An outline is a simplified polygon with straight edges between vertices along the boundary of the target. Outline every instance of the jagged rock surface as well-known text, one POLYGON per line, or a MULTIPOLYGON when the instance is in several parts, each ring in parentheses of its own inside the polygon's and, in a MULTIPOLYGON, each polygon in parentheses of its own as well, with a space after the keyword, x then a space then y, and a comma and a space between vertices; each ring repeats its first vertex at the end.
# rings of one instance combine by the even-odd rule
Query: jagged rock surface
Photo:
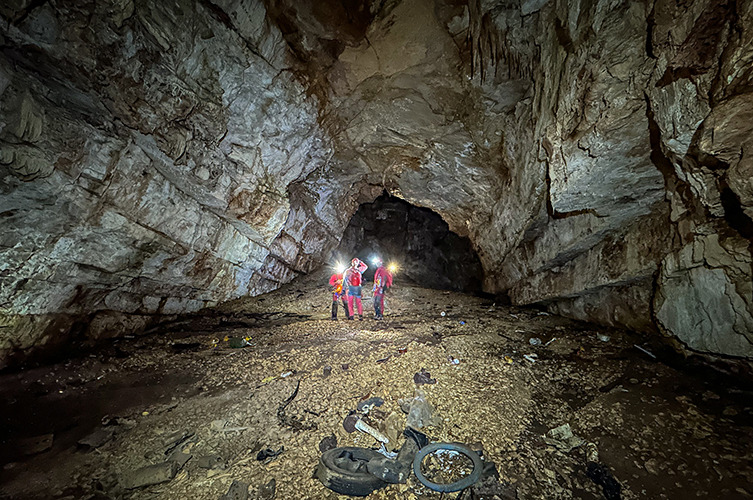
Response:
POLYGON ((484 267, 486 291, 506 292, 516 304, 542 303, 567 316, 669 335, 697 352, 753 357, 753 298, 751 264, 753 233, 753 1, 558 2, 553 0, 440 2, 429 1, 295 2, 291 0, 181 0, 170 4, 125 0, 75 6, 59 1, 36 3, 20 0, 1 6, 0 107, 0 281, 0 358, 82 332, 97 338, 147 326, 152 315, 185 313, 236 297, 268 291, 325 262, 360 203, 373 201, 383 190, 440 214, 454 232, 471 239, 484 267))

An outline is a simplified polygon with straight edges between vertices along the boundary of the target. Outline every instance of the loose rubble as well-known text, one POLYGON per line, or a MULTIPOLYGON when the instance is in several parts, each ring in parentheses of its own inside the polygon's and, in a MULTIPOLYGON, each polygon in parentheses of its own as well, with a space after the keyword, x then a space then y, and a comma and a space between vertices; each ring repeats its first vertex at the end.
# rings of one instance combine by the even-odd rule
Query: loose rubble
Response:
POLYGON ((436 493, 396 465, 405 444, 414 440, 403 433, 411 427, 425 433, 427 442, 464 443, 483 458, 484 470, 479 481, 459 494, 462 500, 493 495, 503 498, 685 498, 687 490, 706 498, 743 498, 753 492, 753 462, 747 445, 753 440, 752 407, 747 389, 671 368, 633 347, 646 343, 617 330, 599 330, 552 315, 495 305, 483 298, 398 285, 389 300, 384 322, 329 321, 328 296, 313 278, 268 295, 223 306, 211 315, 164 326, 159 334, 113 341, 95 354, 47 367, 0 377, 3 467, 0 473, 0 498, 85 498, 94 494, 112 498, 183 498, 215 500, 219 498, 339 498, 312 474, 323 454, 339 448, 370 448, 381 461, 381 487, 368 494, 369 499, 440 499, 436 493), (250 339, 243 349, 211 342, 224 335, 250 339), (216 317, 235 314, 232 327, 221 330, 216 317), (264 312, 269 319, 243 325, 243 317, 264 312), (197 350, 172 348, 175 342, 205 346, 197 350), (21 438, 45 436, 28 442, 25 449, 15 447, 21 438), (467 325, 462 326, 451 317, 461 309, 467 325), (417 385, 416 375, 436 381, 417 385), (358 431, 361 422, 378 434, 358 431), (543 340, 541 345, 530 345, 532 336, 543 340), (536 353, 535 364, 524 358, 536 353), (597 335, 610 335, 607 343, 597 335))

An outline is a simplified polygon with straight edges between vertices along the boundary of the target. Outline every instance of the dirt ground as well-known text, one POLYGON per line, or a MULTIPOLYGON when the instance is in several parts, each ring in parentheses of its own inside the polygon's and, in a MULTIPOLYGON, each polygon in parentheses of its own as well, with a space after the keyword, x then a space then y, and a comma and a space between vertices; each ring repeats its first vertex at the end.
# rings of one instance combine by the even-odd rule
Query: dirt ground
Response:
MULTIPOLYGON (((599 463, 621 484, 621 499, 750 498, 753 494, 753 394, 722 380, 668 366, 636 348, 643 340, 616 330, 598 328, 533 310, 498 306, 491 299, 415 287, 396 281, 383 322, 372 320, 371 299, 365 300, 365 321, 329 320, 331 297, 325 284, 327 276, 317 275, 264 296, 235 301, 211 313, 162 324, 156 333, 114 341, 67 362, 0 376, 1 498, 218 499, 236 479, 249 485, 250 498, 263 498, 257 489, 275 479, 277 499, 344 499, 311 476, 318 462, 320 440, 334 434, 339 446, 376 447, 377 442, 366 433, 346 433, 342 421, 365 398, 377 396, 385 400, 370 422, 391 434, 406 424, 398 400, 415 396, 414 374, 424 368, 437 383, 421 385, 442 423, 422 429, 432 441, 462 442, 483 450, 484 458, 496 464, 501 482, 520 499, 604 498, 603 490, 586 475, 586 451, 596 445, 599 463), (141 488, 123 489, 124 477, 136 469, 165 461, 177 436, 188 435, 176 448, 191 456, 171 481, 141 488), (567 423, 584 444, 566 452, 544 439, 548 430, 567 423), (76 443, 98 428, 112 439, 88 448, 76 443), (19 439, 53 434, 52 447, 34 454, 34 444, 19 439), (247 348, 231 348, 223 337, 251 337, 247 348), (256 460, 260 449, 283 450, 271 460, 256 460), (221 466, 203 469, 201 461, 213 456, 221 466)), ((412 476, 406 484, 392 485, 370 494, 369 499, 440 499, 412 476)), ((403 438, 391 440, 390 448, 399 448, 403 438)))

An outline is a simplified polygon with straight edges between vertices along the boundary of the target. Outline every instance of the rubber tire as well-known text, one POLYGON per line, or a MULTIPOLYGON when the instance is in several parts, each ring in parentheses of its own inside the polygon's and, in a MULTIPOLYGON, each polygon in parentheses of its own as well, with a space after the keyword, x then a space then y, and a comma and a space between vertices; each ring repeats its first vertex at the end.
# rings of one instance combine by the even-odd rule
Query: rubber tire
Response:
POLYGON ((468 447, 460 443, 432 443, 422 448, 416 455, 413 462, 413 472, 422 484, 435 491, 445 493, 460 491, 476 483, 479 479, 483 470, 483 463, 479 455, 468 447), (468 457, 473 462, 473 471, 467 476, 456 482, 444 484, 434 483, 428 480, 421 472, 420 467, 423 460, 427 455, 439 450, 447 450, 456 451, 468 457))
POLYGON ((335 463, 336 459, 341 457, 343 453, 351 453, 355 459, 369 461, 385 457, 372 449, 353 447, 340 447, 324 452, 321 457, 316 472, 316 477, 327 487, 337 493, 354 496, 367 496, 372 492, 387 485, 383 480, 367 472, 352 472, 341 468, 335 463))

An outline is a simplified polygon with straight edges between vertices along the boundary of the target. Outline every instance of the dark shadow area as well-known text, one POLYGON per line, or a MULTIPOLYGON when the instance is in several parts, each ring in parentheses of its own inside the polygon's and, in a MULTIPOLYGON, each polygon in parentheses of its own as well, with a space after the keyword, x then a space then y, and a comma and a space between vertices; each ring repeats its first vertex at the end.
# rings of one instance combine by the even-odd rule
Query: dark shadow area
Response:
POLYGON ((385 193, 371 203, 361 205, 352 218, 336 253, 341 259, 341 264, 346 264, 355 256, 369 264, 369 269, 363 274, 368 281, 373 279, 374 267, 371 261, 374 256, 380 255, 385 263, 395 263, 398 269, 397 274, 401 279, 407 279, 423 287, 480 293, 483 281, 483 271, 480 261, 469 240, 450 231, 446 222, 436 213, 428 209, 418 207, 385 193))

